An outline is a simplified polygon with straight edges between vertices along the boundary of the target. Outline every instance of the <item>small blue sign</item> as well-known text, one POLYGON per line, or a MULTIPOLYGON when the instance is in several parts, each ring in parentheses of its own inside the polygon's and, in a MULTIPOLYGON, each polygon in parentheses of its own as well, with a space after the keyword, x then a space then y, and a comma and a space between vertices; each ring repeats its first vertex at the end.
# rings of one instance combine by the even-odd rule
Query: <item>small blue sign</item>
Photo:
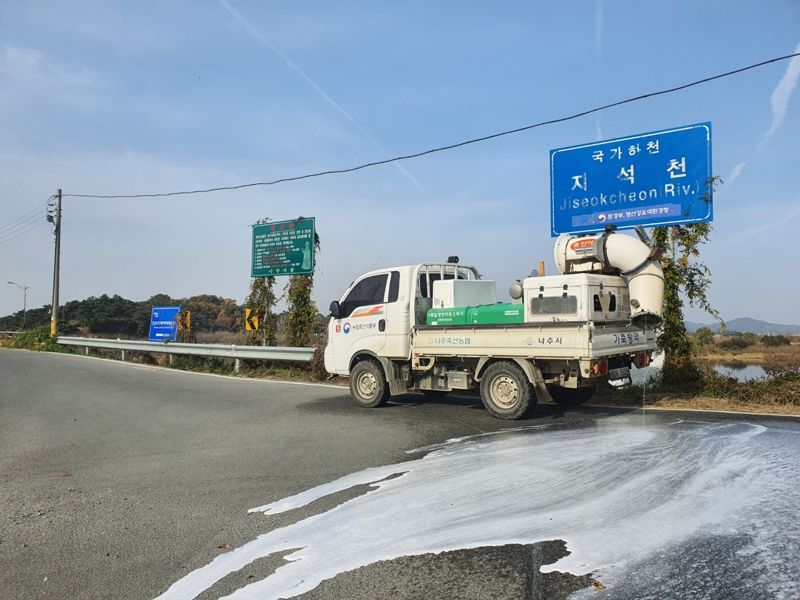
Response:
POLYGON ((562 233, 580 233, 602 231, 606 225, 614 225, 619 229, 633 228, 638 225, 655 226, 711 221, 713 217, 711 190, 709 184, 711 176, 711 122, 707 122, 600 142, 550 150, 551 178, 551 235, 555 237, 562 233))
POLYGON ((148 341, 175 341, 177 336, 178 324, 178 317, 181 307, 157 307, 153 306, 151 314, 151 318, 148 341))

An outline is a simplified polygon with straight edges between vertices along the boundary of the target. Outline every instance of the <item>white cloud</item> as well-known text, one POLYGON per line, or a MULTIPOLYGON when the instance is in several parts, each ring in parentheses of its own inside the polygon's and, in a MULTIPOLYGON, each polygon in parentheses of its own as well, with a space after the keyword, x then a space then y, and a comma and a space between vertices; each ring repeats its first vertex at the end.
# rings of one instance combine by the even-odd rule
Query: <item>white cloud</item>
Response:
MULTIPOLYGON (((772 117, 772 122, 759 147, 763 146, 778 130, 782 125, 786 116, 789 102, 800 77, 800 57, 794 57, 789 63, 783 76, 771 95, 772 117)), ((795 49, 795 52, 800 52, 800 43, 795 49)))
POLYGON ((18 82, 50 87, 61 86, 90 86, 96 81, 94 77, 87 69, 75 70, 69 70, 62 67, 51 60, 42 52, 36 49, 4 45, 0 57, 0 73, 11 80, 18 82))
POLYGON ((751 238, 761 233, 768 232, 773 232, 778 228, 788 224, 796 219, 800 216, 800 207, 787 213, 781 218, 774 221, 759 224, 742 231, 742 236, 749 238, 751 238))

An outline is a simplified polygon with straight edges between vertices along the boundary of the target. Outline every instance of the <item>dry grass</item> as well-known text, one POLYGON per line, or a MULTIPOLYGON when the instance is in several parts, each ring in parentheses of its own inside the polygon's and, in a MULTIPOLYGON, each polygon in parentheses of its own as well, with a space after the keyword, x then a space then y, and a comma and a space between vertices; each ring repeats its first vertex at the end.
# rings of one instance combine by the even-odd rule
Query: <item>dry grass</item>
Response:
MULTIPOLYGON (((720 398, 701 395, 697 396, 676 394, 647 394, 644 404, 645 408, 674 409, 684 409, 739 412, 750 412, 783 415, 800 415, 800 405, 765 404, 759 403, 746 403, 725 398, 720 398)), ((641 408, 642 404, 641 397, 637 400, 631 397, 617 397, 600 395, 590 400, 589 405, 606 405, 641 408)))
POLYGON ((772 347, 759 343, 754 344, 741 351, 731 351, 720 348, 718 341, 712 346, 698 348, 695 357, 700 363, 738 362, 780 367, 800 367, 800 339, 796 336, 791 338, 793 342, 788 346, 782 346, 772 347))

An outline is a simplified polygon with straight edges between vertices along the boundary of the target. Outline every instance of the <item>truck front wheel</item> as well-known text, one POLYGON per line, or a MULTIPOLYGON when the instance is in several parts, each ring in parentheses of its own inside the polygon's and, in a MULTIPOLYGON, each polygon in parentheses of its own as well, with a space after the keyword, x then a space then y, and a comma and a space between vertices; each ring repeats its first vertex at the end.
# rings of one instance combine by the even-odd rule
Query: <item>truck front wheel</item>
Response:
POLYGON ((575 407, 583 404, 592 398, 595 391, 595 387, 586 387, 571 389, 558 386, 548 386, 548 390, 554 402, 562 406, 575 407))
POLYGON ((350 375, 350 390, 355 401, 360 407, 373 408, 384 404, 390 396, 389 387, 381 365, 372 360, 363 360, 355 364, 350 375))
POLYGON ((494 362, 487 368, 481 378, 480 391, 482 401, 488 412, 498 419, 517 419, 523 416, 536 402, 533 388, 523 370, 515 362, 507 361, 494 362))

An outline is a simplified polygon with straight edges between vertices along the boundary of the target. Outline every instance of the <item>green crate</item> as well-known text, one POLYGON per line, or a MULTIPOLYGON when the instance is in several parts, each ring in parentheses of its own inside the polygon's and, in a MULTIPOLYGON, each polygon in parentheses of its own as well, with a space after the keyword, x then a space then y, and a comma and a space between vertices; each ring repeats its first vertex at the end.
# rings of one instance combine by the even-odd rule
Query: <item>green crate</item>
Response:
POLYGON ((487 305, 470 308, 467 312, 467 322, 471 324, 515 324, 524 322, 524 305, 520 304, 504 303, 500 304, 487 305))
POLYGON ((439 309, 435 308, 429 309, 426 316, 426 324, 435 326, 458 325, 463 325, 467 324, 466 317, 468 307, 457 307, 455 308, 443 308, 439 309))
POLYGON ((515 324, 524 322, 524 308, 523 304, 501 303, 503 304, 485 305, 474 307, 462 307, 435 309, 428 310, 425 324, 435 326, 486 324, 515 324))

